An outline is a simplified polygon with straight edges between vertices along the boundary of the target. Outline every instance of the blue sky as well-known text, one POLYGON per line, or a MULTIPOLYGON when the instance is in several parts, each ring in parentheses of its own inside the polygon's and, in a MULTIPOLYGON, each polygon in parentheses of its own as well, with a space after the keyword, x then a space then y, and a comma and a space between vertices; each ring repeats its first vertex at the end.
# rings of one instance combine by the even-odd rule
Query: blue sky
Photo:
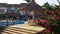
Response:
MULTIPOLYGON (((47 2, 51 5, 55 5, 54 4, 58 5, 58 4, 57 0, 35 0, 37 4, 42 5, 47 2)), ((0 0, 0 3, 3 3, 14 4, 26 3, 26 1, 22 0, 0 0)))

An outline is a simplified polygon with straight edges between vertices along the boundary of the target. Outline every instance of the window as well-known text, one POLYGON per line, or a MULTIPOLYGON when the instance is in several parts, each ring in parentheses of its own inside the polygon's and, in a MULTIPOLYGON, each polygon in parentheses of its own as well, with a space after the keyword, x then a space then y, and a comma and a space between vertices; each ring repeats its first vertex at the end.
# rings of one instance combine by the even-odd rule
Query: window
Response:
POLYGON ((6 13, 6 8, 0 8, 0 14, 2 14, 6 13))
POLYGON ((11 10, 15 10, 15 8, 13 7, 11 7, 11 10))
POLYGON ((0 9, 0 14, 3 13, 4 13, 4 9, 0 9))
POLYGON ((11 7, 9 10, 9 13, 17 13, 17 9, 15 7, 11 7))

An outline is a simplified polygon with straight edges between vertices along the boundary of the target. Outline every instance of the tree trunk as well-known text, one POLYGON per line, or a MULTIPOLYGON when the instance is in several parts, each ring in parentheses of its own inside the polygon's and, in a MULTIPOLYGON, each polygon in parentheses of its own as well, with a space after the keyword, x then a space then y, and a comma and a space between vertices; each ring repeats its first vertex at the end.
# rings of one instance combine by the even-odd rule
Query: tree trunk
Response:
POLYGON ((6 14, 6 26, 8 26, 8 16, 6 14))
POLYGON ((14 17, 12 15, 12 23, 14 26, 14 17))

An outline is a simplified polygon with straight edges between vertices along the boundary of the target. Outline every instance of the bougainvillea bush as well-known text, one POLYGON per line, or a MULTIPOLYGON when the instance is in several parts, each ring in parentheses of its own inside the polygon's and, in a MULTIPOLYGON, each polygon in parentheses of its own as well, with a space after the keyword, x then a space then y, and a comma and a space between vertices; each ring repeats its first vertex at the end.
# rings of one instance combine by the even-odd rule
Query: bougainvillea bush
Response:
MULTIPOLYGON (((40 19, 36 20, 39 22, 38 25, 41 25, 49 30, 46 31, 50 31, 56 33, 54 34, 59 34, 60 32, 60 10, 58 11, 52 11, 46 12, 46 15, 45 16, 41 16, 40 19)), ((51 33, 50 32, 50 34, 51 34, 51 33)))
MULTIPOLYGON (((57 11, 55 12, 55 11, 50 11, 50 12, 47 12, 47 16, 49 17, 49 23, 48 24, 50 25, 48 27, 50 27, 51 28, 51 31, 54 31, 54 34, 59 34, 60 33, 60 15, 59 15, 60 13, 59 11, 57 11), (49 23, 50 23, 50 24, 49 23)), ((49 29, 49 28, 48 29, 49 29)))

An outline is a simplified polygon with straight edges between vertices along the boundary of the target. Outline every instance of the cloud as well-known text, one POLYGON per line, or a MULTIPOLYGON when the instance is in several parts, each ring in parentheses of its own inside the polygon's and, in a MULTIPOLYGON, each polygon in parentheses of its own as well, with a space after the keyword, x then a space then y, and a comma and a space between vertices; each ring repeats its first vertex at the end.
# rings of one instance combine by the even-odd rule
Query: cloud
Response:
POLYGON ((51 5, 56 5, 54 4, 58 5, 58 4, 57 0, 36 0, 36 3, 42 6, 43 5, 45 5, 43 4, 47 2, 51 5))
MULTIPOLYGON (((28 3, 26 1, 22 0, 0 0, 0 3, 3 3, 14 4, 26 3, 28 3)), ((37 4, 41 5, 41 7, 44 3, 48 2, 51 6, 51 4, 57 4, 58 6, 58 4, 57 0, 35 0, 37 4)))
POLYGON ((26 3, 26 1, 22 0, 0 0, 0 3, 3 3, 14 4, 26 3))

